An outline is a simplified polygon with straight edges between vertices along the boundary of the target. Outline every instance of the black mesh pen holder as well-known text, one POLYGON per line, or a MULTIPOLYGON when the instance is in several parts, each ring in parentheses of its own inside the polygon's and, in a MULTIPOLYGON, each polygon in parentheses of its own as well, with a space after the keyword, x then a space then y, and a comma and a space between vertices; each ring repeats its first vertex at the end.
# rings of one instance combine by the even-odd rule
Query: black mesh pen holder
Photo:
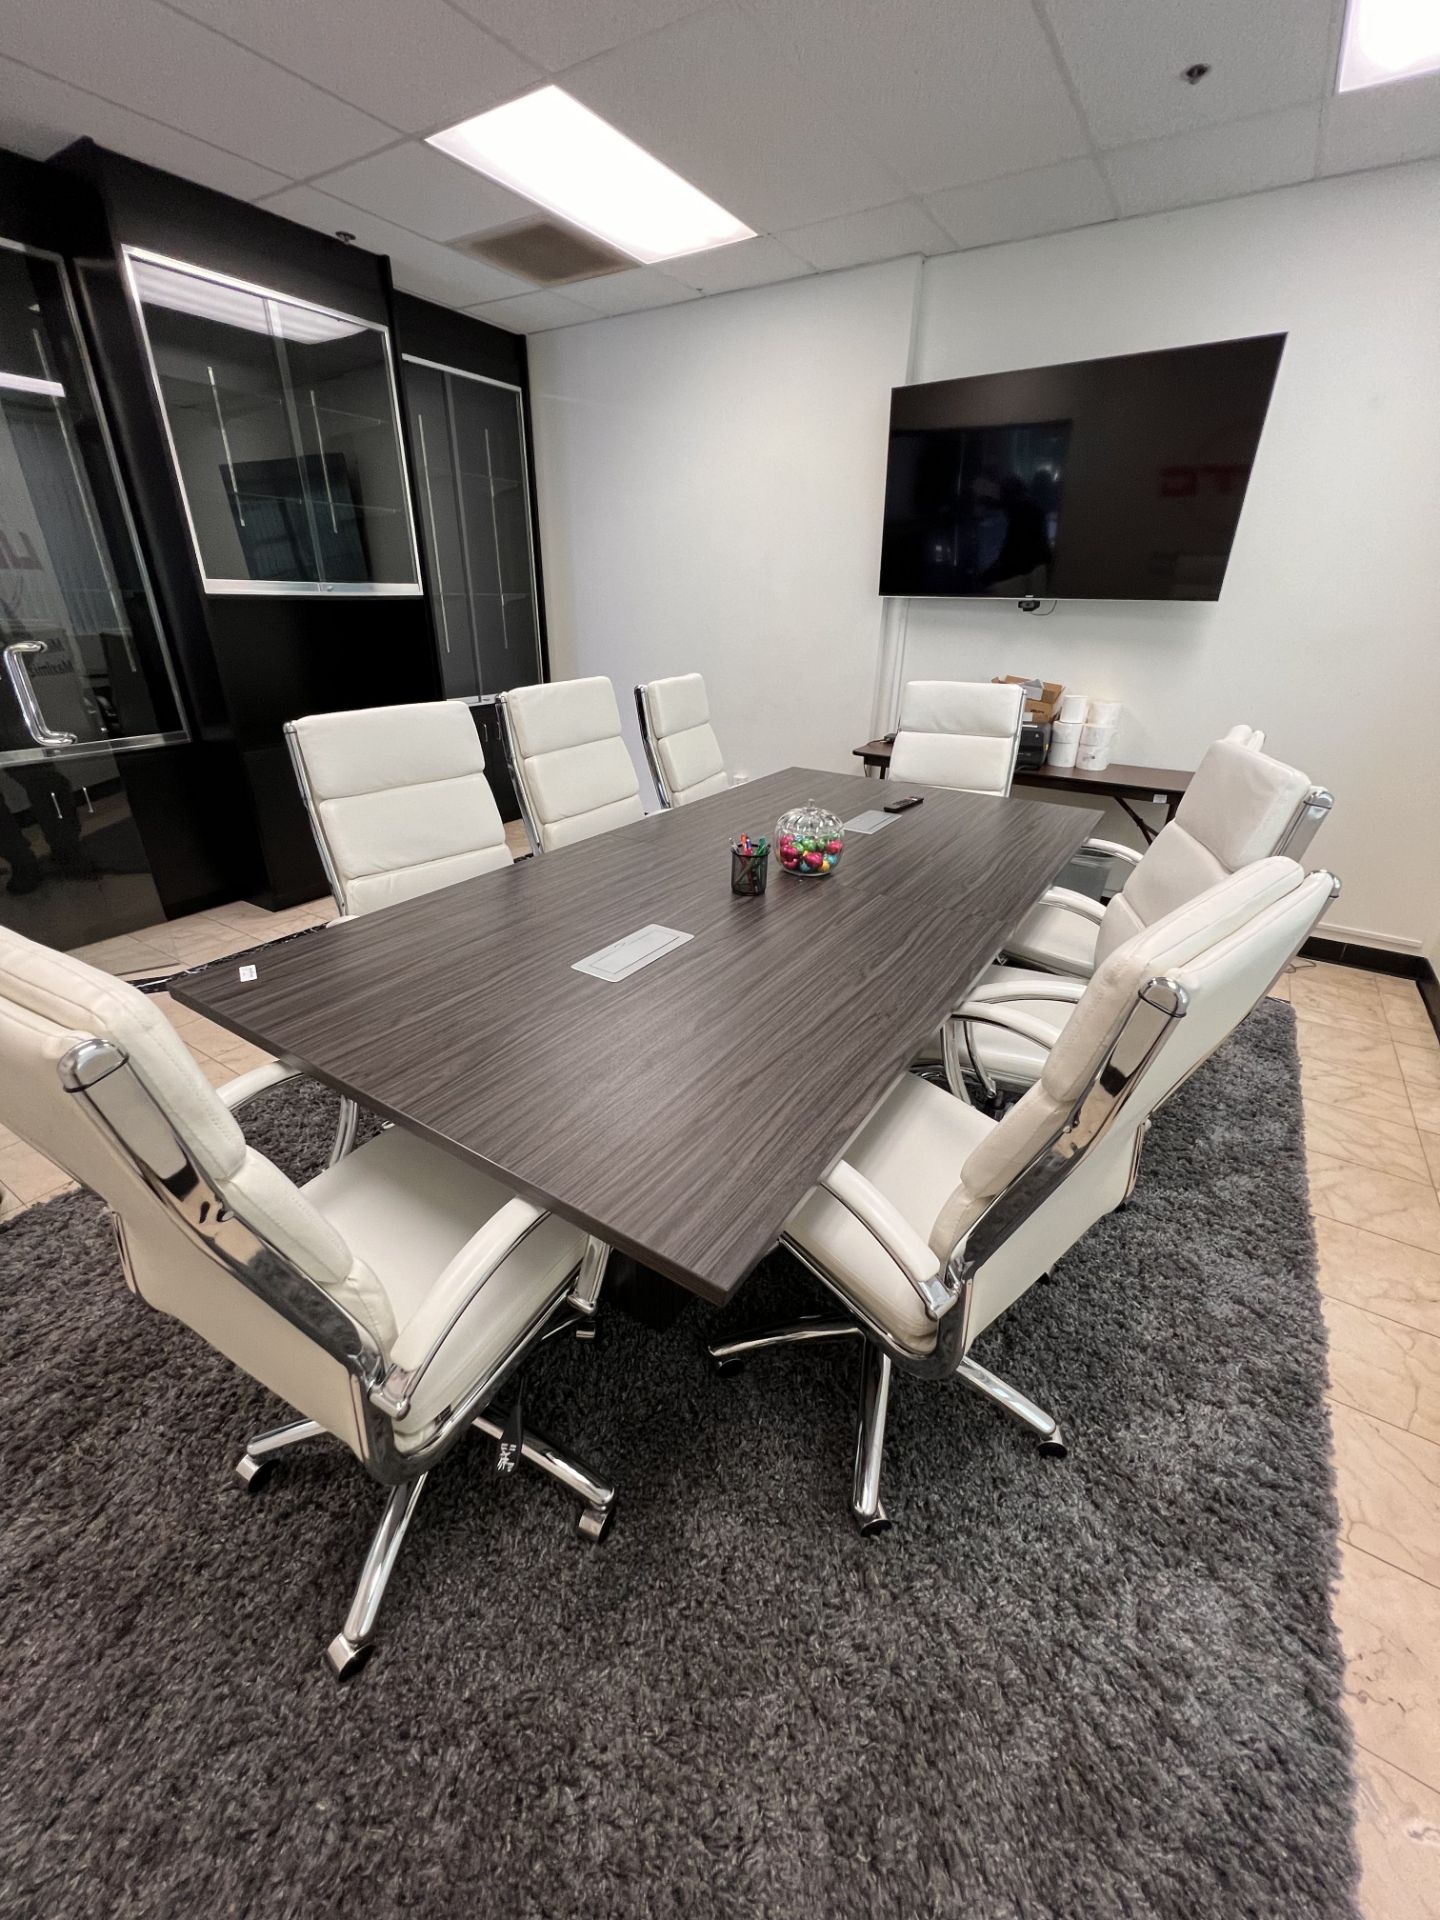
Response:
POLYGON ((731 889, 734 894, 745 896, 762 895, 766 890, 768 875, 769 845, 765 839, 753 840, 747 836, 732 842, 731 889))

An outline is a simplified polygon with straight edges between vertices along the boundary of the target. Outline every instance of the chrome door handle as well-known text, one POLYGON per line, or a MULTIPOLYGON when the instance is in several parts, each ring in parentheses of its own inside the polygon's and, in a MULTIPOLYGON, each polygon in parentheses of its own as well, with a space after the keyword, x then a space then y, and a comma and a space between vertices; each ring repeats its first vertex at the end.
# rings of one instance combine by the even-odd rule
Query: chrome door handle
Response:
POLYGON ((77 744, 78 736, 72 732, 54 731, 46 723, 23 656, 43 653, 46 649, 46 642, 32 640, 8 644, 4 649, 5 670, 26 728, 35 744, 49 749, 77 744))

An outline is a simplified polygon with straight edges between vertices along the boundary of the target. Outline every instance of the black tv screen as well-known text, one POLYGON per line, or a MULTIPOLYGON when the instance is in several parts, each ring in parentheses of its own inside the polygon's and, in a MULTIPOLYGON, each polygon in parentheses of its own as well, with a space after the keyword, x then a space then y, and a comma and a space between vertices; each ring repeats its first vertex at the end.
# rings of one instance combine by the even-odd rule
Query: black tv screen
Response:
POLYGON ((1286 336, 1279 334, 896 388, 892 397, 880 587, 881 595, 1216 600, 1220 593, 1286 336))

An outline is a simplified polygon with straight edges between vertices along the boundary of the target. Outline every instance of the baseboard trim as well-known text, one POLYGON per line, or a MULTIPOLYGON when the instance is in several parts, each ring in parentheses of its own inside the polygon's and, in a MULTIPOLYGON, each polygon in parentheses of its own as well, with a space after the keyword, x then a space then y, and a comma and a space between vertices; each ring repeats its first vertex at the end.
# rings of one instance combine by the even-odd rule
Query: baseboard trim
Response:
POLYGON ((1338 941, 1322 937, 1311 937, 1300 948, 1300 957, 1341 966, 1347 966, 1414 981, 1436 1033, 1440 1038, 1440 979, 1433 964, 1424 955, 1404 953, 1351 941, 1338 941))

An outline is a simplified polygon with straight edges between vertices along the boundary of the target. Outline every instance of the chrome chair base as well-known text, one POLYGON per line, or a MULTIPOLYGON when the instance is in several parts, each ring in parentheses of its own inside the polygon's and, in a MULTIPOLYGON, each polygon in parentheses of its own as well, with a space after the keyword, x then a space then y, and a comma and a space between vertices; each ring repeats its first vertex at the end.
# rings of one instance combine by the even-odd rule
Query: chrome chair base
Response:
MULTIPOLYGON (((880 1499, 880 1482, 894 1361, 853 1322, 814 1315, 765 1329, 755 1329, 710 1345, 707 1350, 718 1372, 729 1375, 739 1372, 751 1356, 783 1347, 852 1339, 862 1341, 858 1420, 850 1511, 860 1532, 870 1538, 889 1530, 892 1524, 880 1499)), ((956 1368, 954 1378, 994 1403, 1035 1436, 1038 1452, 1051 1457, 1064 1457, 1068 1450, 1060 1425, 1054 1417, 1012 1386, 967 1357, 956 1368)))
MULTIPOLYGON (((563 1453, 544 1437, 527 1427, 522 1430, 521 1455, 524 1461, 540 1469, 583 1504, 577 1527, 582 1537, 594 1543, 603 1537, 613 1516, 616 1490, 579 1461, 563 1453)), ((505 1423, 484 1412, 473 1420, 474 1427, 494 1440, 500 1440, 505 1423)))
MULTIPOLYGON (((372 1653, 375 1622, 406 1531, 429 1474, 425 1473, 390 1489, 382 1516, 369 1546, 345 1624, 326 1649, 325 1660, 338 1680, 351 1679, 372 1653)), ((521 1457, 547 1474, 582 1503, 577 1530, 589 1543, 599 1543, 607 1532, 615 1511, 615 1489, 582 1463, 565 1454, 528 1427, 522 1433, 521 1457)), ((251 1439, 234 1470, 247 1491, 256 1492, 264 1483, 280 1450, 326 1434, 326 1429, 315 1420, 297 1420, 251 1439)), ((498 1441, 505 1423, 485 1413, 473 1418, 473 1427, 498 1441)))

